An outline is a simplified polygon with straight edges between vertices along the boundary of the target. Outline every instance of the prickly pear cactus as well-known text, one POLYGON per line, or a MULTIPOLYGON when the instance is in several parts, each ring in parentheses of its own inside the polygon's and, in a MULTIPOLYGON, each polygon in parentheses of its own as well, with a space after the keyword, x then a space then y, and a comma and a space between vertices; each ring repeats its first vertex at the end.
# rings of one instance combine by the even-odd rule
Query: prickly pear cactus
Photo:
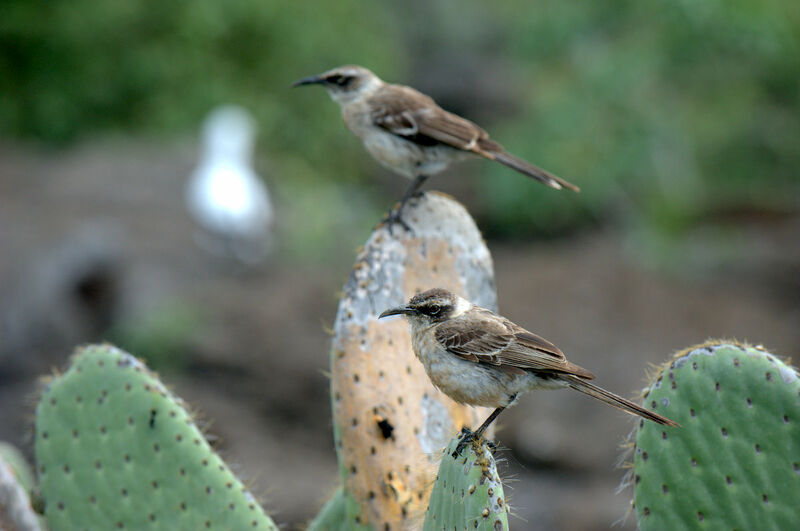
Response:
POLYGON ((34 531, 44 529, 39 517, 32 508, 30 493, 33 487, 33 476, 25 459, 16 448, 4 442, 0 442, 0 529, 34 531))
POLYGON ((209 446, 180 399, 171 394, 143 364, 127 353, 108 345, 83 347, 74 355, 69 370, 46 385, 37 408, 35 450, 40 487, 45 503, 45 512, 50 528, 58 529, 277 529, 253 497, 209 446))
POLYGON ((645 401, 653 409, 677 421, 682 427, 670 428, 646 422, 641 423, 636 436, 633 473, 635 509, 640 530, 703 528, 714 529, 800 529, 800 380, 793 369, 762 349, 732 342, 710 342, 681 352, 664 367, 645 395, 645 401))
POLYGON ((402 215, 410 228, 378 226, 359 255, 341 298, 334 327, 331 360, 331 383, 334 435, 345 495, 356 503, 346 503, 344 529, 365 525, 385 531, 408 529, 411 521, 421 521, 437 469, 439 452, 463 426, 476 428, 490 411, 457 404, 433 386, 413 353, 408 324, 402 318, 378 320, 378 315, 387 308, 402 304, 417 292, 438 286, 447 288, 489 308, 495 308, 496 304, 491 257, 474 222, 462 205, 439 193, 427 193, 409 202, 402 215))
POLYGON ((370 531, 372 527, 362 524, 357 524, 352 518, 348 518, 348 513, 357 513, 358 509, 358 504, 344 489, 339 487, 329 501, 323 507, 320 512, 308 526, 307 531, 370 531))
POLYGON ((453 455, 461 437, 455 437, 444 452, 436 481, 434 485, 424 523, 424 531, 457 530, 474 530, 500 531, 508 529, 508 507, 501 482, 493 456, 485 441, 467 444, 454 458, 453 455))
POLYGON ((33 473, 27 461, 20 451, 14 446, 6 442, 0 441, 0 458, 10 467, 14 474, 18 479, 23 488, 28 491, 32 490, 35 484, 33 473))

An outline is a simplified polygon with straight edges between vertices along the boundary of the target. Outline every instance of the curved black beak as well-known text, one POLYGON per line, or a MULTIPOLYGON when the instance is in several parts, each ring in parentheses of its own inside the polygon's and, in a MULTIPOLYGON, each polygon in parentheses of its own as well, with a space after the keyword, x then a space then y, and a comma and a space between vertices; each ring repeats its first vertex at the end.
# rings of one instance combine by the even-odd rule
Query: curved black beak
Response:
POLYGON ((321 84, 325 83, 325 78, 317 75, 300 79, 291 84, 292 87, 296 87, 304 85, 321 84))
POLYGON ((388 316, 397 315, 401 315, 413 314, 416 310, 412 308, 408 307, 397 307, 395 308, 391 308, 386 310, 380 314, 378 318, 383 318, 388 316))

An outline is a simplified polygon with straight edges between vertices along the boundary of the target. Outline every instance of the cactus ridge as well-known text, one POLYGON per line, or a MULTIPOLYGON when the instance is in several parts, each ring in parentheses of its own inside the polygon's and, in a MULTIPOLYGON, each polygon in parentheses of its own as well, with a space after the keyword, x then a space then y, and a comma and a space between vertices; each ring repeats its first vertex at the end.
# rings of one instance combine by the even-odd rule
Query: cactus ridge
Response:
POLYGON ((640 530, 693 528, 699 525, 725 529, 795 529, 798 521, 797 503, 800 497, 800 381, 794 369, 762 349, 733 342, 710 342, 680 353, 666 365, 645 394, 645 405, 679 422, 683 426, 677 429, 641 422, 636 437, 633 466, 634 505, 640 530))
POLYGON ((476 441, 466 445, 453 457, 463 434, 452 440, 444 451, 437 478, 434 485, 424 523, 423 531, 456 530, 484 530, 499 531, 508 529, 508 504, 504 495, 502 483, 490 448, 484 440, 476 441))
POLYGON ((35 450, 40 488, 45 501, 45 514, 52 529, 277 529, 261 507, 208 444, 180 399, 175 396, 136 358, 110 345, 99 345, 78 349, 68 370, 45 386, 37 408, 35 450))

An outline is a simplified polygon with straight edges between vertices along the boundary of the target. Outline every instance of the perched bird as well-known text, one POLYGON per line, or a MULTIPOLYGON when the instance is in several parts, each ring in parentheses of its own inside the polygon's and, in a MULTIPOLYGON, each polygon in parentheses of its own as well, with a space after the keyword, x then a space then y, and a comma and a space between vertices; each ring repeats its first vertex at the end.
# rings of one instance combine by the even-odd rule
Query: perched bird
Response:
POLYGON ((628 413, 668 426, 679 426, 675 422, 588 382, 595 376, 588 371, 568 361, 560 349, 551 343, 487 309, 477 306, 445 289, 435 288, 413 296, 405 306, 389 309, 380 314, 380 318, 400 314, 405 315, 410 324, 413 350, 434 385, 456 402, 472 405, 497 408, 472 435, 478 438, 501 412, 515 402, 521 393, 537 389, 556 389, 570 387, 628 413))
POLYGON ((198 236, 198 243, 212 253, 229 257, 248 265, 260 262, 268 252, 271 236, 271 226, 273 222, 273 209, 269 193, 263 181, 252 168, 252 155, 255 139, 255 122, 248 112, 240 107, 228 105, 216 108, 209 115, 204 124, 203 143, 200 162, 189 179, 186 190, 186 202, 190 213, 203 231, 198 236))
POLYGON ((410 87, 386 83, 366 68, 349 64, 297 81, 292 86, 319 84, 325 87, 332 99, 340 105, 345 124, 363 143, 368 152, 382 165, 395 172, 413 180, 397 208, 390 212, 389 222, 398 222, 408 229, 400 216, 403 207, 428 177, 443 170, 453 162, 472 156, 480 156, 503 164, 556 189, 567 188, 577 192, 578 187, 505 151, 501 145, 490 139, 488 133, 471 121, 442 109, 428 96, 410 87))

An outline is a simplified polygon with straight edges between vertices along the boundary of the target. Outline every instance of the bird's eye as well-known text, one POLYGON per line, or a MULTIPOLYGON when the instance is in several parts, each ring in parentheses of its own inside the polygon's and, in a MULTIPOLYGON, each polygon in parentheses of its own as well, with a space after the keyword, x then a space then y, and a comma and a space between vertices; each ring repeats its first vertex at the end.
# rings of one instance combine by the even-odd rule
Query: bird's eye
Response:
POLYGON ((337 75, 332 81, 339 86, 344 87, 346 87, 352 81, 353 77, 351 76, 337 75))
POLYGON ((442 310, 441 306, 437 305, 432 305, 428 307, 428 311, 429 315, 433 316, 438 315, 441 311, 442 310))

